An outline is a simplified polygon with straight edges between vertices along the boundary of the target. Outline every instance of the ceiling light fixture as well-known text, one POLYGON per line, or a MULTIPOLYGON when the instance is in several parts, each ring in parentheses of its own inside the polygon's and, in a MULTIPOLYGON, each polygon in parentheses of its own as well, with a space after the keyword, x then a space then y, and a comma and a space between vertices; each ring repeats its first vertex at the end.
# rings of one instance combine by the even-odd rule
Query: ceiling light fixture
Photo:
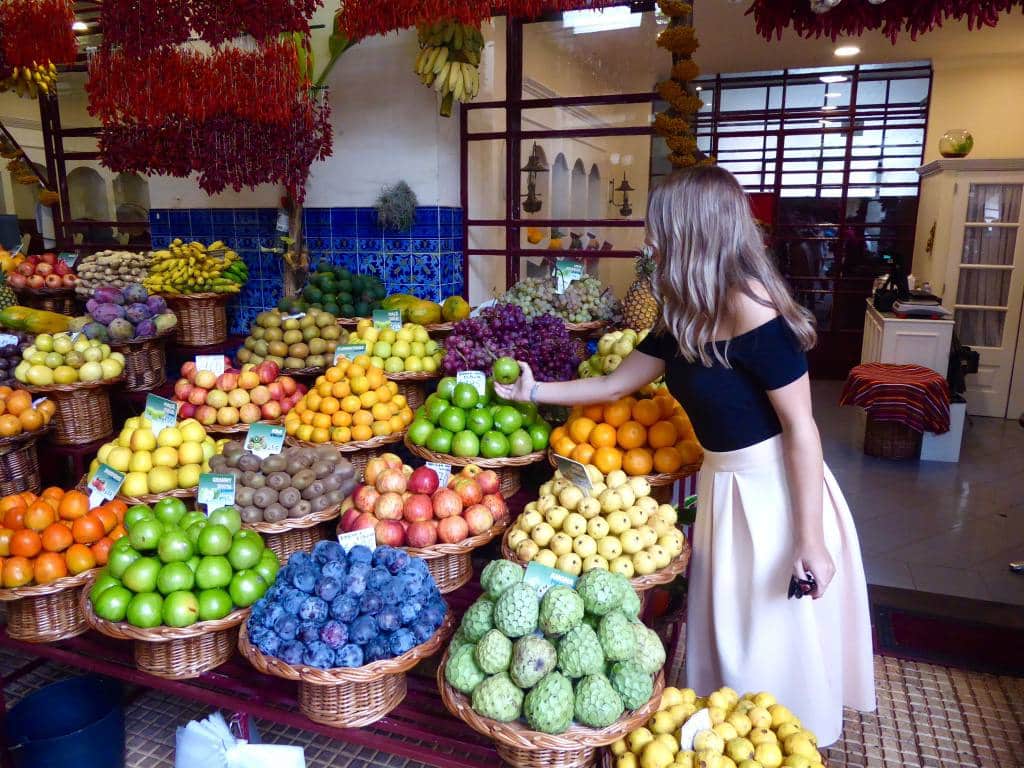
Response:
POLYGON ((86 22, 79 20, 75 20, 71 26, 72 30, 78 32, 83 32, 88 30, 88 25, 86 22))
POLYGON ((843 45, 836 48, 834 52, 835 56, 845 58, 857 56, 862 51, 857 45, 843 45))
POLYGON ((826 75, 819 77, 820 82, 827 84, 832 84, 846 82, 849 78, 845 75, 836 74, 834 75, 826 75))
POLYGON ((830 91, 824 94, 825 99, 840 98, 844 95, 843 94, 837 91, 830 91))
POLYGON ((833 127, 837 124, 832 121, 823 118, 820 122, 821 127, 827 128, 829 127, 833 127))
POLYGON ((600 10, 565 11, 562 15, 563 26, 572 29, 574 34, 588 33, 640 27, 642 22, 642 13, 632 13, 629 7, 623 6, 616 6, 600 10))
POLYGON ((838 109, 838 105, 826 104, 820 108, 824 111, 833 111, 838 109))

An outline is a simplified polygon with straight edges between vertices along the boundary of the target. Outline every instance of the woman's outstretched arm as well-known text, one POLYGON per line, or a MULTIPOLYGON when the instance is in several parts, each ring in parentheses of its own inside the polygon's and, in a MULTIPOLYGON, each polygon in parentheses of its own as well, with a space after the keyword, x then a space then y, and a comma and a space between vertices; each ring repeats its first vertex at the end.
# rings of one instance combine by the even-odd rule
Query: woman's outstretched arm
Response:
POLYGON ((634 350, 626 357, 618 368, 609 375, 562 382, 535 382, 531 368, 525 363, 519 362, 521 372, 518 380, 512 385, 495 384, 495 392, 504 399, 568 406, 610 402, 633 393, 656 379, 664 373, 665 364, 663 360, 634 350))

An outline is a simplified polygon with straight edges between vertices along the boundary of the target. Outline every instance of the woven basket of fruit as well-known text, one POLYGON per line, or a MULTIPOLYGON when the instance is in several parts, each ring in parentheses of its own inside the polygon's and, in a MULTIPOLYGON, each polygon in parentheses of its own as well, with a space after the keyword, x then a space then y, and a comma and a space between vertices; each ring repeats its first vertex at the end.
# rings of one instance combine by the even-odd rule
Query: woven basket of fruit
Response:
POLYGON ((347 333, 338 326, 334 314, 310 307, 304 314, 288 315, 277 308, 259 313, 249 325, 249 334, 236 354, 238 364, 272 362, 281 368, 283 373, 297 376, 312 377, 320 374, 333 363, 335 348, 346 341, 347 333))
POLYGON ((108 387, 123 382, 124 376, 123 372, 115 377, 96 381, 78 382, 74 384, 39 386, 30 385, 26 388, 33 394, 45 396, 56 404, 54 440, 59 445, 81 445, 108 437, 113 431, 113 422, 108 387))
MULTIPOLYGON (((215 423, 204 426, 208 434, 223 437, 247 434, 252 423, 240 422, 235 424, 227 426, 215 423)), ((283 419, 277 418, 269 420, 263 419, 258 420, 258 423, 270 425, 280 425, 283 419)))
POLYGON ((608 325, 607 321, 595 320, 595 321, 575 323, 565 322, 566 329, 570 334, 587 338, 594 336, 603 331, 608 325))
POLYGON ((226 306, 233 293, 206 293, 178 294, 165 293, 161 295, 178 319, 176 342, 179 346, 193 347, 210 346, 222 343, 226 340, 228 331, 226 306))
POLYGON ((30 289, 32 288, 14 289, 19 304, 35 309, 43 310, 65 315, 72 316, 76 315, 76 304, 75 287, 46 288, 30 289))
POLYGON ((34 408, 27 392, 10 391, 6 395, 0 388, 0 401, 5 407, 6 413, 0 417, 0 458, 0 495, 4 496, 28 490, 36 494, 42 489, 38 458, 37 440, 51 429, 50 422, 57 409, 53 401, 45 400, 34 408), (12 413, 9 409, 12 403, 17 413, 12 413))
MULTIPOLYGON (((137 496, 118 494, 116 498, 130 506, 139 504, 152 505, 164 499, 180 499, 184 501, 195 499, 199 490, 195 486, 188 488, 178 488, 159 493, 143 494, 137 496)), ((88 485, 89 478, 88 474, 80 479, 76 489, 88 495, 89 491, 88 485)))
POLYGON ((493 525, 489 530, 475 536, 471 536, 456 544, 436 544, 425 548, 403 547, 412 555, 425 560, 443 595, 452 592, 462 587, 471 580, 473 574, 471 556, 474 550, 487 544, 503 533, 510 523, 507 519, 493 525))
POLYGON ((317 542, 326 538, 327 534, 324 524, 338 518, 340 514, 340 506, 336 506, 317 512, 311 513, 301 518, 290 518, 278 523, 259 522, 247 523, 243 526, 260 533, 269 548, 283 561, 296 552, 311 552, 317 542))
POLYGON ((413 444, 406 434, 405 445, 409 451, 427 461, 459 466, 475 465, 483 469, 492 469, 498 474, 500 481, 500 493, 507 498, 515 494, 521 486, 520 477, 521 468, 544 460, 544 452, 540 451, 513 457, 488 459, 486 458, 457 456, 445 453, 436 453, 424 447, 413 444))
POLYGON ((404 396, 408 407, 414 410, 418 409, 426 399, 426 382, 439 379, 439 373, 421 371, 411 372, 387 373, 387 379, 398 384, 398 394, 404 396))
POLYGON ((175 333, 175 328, 169 328, 150 337, 133 339, 125 341, 108 341, 109 346, 114 350, 121 353, 125 359, 125 390, 134 392, 151 390, 162 385, 166 380, 166 338, 175 333))
POLYGON ((306 441, 290 436, 286 437, 286 445, 314 448, 327 444, 331 445, 336 450, 344 455, 356 470, 356 475, 360 474, 368 461, 384 452, 385 447, 402 441, 404 432, 397 432, 392 434, 379 436, 366 440, 343 443, 317 443, 306 441))
POLYGON ((25 642, 40 643, 54 642, 78 636, 89 628, 81 612, 79 600, 83 588, 93 576, 94 571, 87 571, 76 575, 63 577, 46 584, 0 589, 0 602, 6 603, 6 633, 13 639, 25 642))
MULTIPOLYGON (((660 502, 670 503, 672 499, 672 486, 679 481, 696 474, 702 466, 702 460, 680 467, 677 471, 669 473, 656 473, 638 476, 644 478, 652 488, 651 495, 660 502)), ((552 467, 558 468, 557 458, 558 454, 549 448, 547 453, 548 461, 552 467)))

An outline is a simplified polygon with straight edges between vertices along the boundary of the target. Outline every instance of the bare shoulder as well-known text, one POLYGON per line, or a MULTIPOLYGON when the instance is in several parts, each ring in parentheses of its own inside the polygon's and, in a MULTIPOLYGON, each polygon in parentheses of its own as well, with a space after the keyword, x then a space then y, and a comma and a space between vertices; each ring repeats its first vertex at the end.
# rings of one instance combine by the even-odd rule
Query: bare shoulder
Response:
POLYGON ((750 291, 753 295, 737 290, 730 298, 730 310, 732 315, 733 335, 739 335, 750 331, 772 320, 780 314, 773 304, 767 291, 761 283, 753 281, 750 285, 750 291))

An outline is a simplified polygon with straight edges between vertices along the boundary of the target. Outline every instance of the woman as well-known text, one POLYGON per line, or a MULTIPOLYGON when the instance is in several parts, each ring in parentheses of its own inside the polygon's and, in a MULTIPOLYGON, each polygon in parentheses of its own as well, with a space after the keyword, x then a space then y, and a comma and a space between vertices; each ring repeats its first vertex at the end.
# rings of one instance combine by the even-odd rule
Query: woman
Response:
POLYGON ((658 265, 654 285, 663 313, 654 330, 611 375, 570 382, 536 383, 527 365, 515 385, 495 389, 504 398, 562 405, 602 404, 629 395, 662 374, 691 419, 706 456, 700 476, 689 587, 686 666, 687 685, 705 694, 725 684, 741 691, 770 691, 789 706, 825 747, 840 738, 843 705, 870 712, 875 706, 869 611, 858 540, 850 512, 833 477, 823 463, 820 438, 813 418, 805 352, 816 342, 810 315, 793 300, 768 255, 742 188, 729 172, 713 166, 679 171, 652 192, 648 210, 648 237, 658 265), (813 599, 788 599, 791 577, 805 579, 814 577, 813 599))

